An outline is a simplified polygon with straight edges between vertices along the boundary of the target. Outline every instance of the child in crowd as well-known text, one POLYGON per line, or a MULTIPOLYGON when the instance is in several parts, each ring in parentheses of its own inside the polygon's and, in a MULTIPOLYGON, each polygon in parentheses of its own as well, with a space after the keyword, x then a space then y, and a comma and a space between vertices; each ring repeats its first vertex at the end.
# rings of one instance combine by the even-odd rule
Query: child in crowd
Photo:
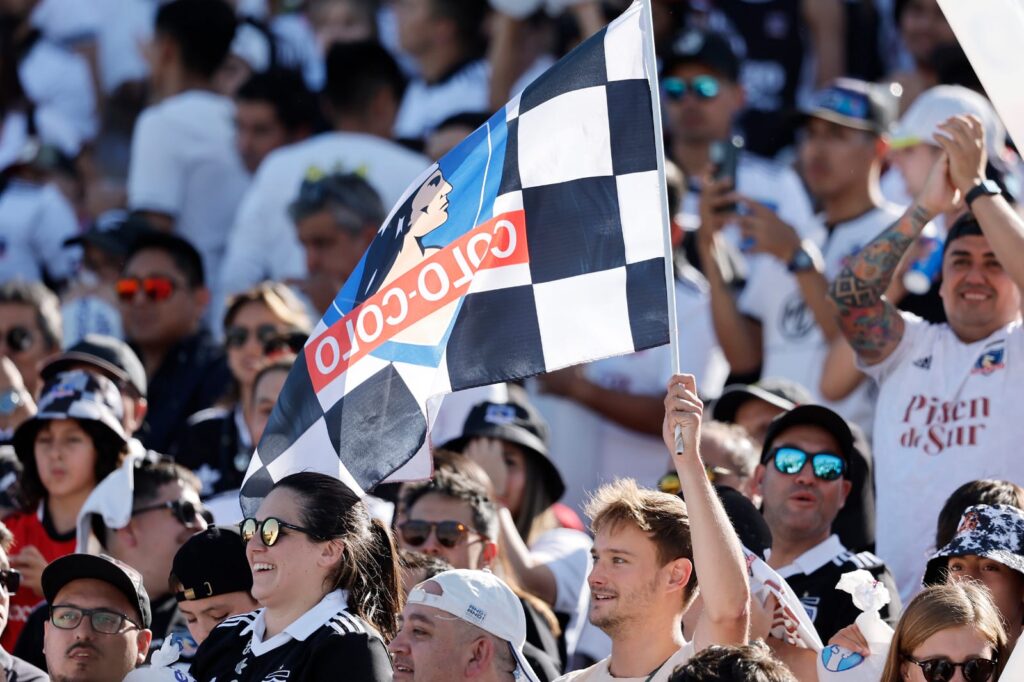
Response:
POLYGON ((4 520, 15 537, 11 565, 23 575, 23 587, 12 597, 8 623, 0 642, 5 650, 11 651, 33 607, 42 600, 41 575, 47 564, 75 550, 77 517, 85 501, 96 485, 119 466, 127 451, 127 440, 122 426, 123 406, 119 390, 109 379, 80 370, 59 373, 44 387, 37 415, 20 426, 15 433, 14 446, 23 469, 19 485, 22 509, 4 520))

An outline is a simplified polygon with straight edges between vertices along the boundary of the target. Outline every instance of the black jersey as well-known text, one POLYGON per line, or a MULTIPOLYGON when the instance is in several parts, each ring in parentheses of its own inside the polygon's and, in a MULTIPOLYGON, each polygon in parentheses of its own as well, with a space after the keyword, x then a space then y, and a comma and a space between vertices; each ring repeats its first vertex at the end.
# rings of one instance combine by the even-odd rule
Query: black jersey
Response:
POLYGON ((189 672, 199 682, 329 681, 375 682, 393 679, 393 672, 390 658, 380 634, 364 620, 348 612, 341 598, 330 599, 339 593, 333 593, 282 632, 266 641, 262 640, 263 627, 262 610, 229 618, 214 629, 200 647, 189 672))
POLYGON ((861 611, 854 605, 851 594, 837 590, 836 586, 843 574, 860 569, 867 570, 886 587, 890 595, 891 602, 879 612, 882 619, 894 627, 900 612, 900 598, 892 576, 882 561, 870 552, 853 553, 847 550, 834 535, 823 543, 804 554, 793 563, 779 570, 803 605, 823 642, 827 642, 839 630, 853 623, 861 611))

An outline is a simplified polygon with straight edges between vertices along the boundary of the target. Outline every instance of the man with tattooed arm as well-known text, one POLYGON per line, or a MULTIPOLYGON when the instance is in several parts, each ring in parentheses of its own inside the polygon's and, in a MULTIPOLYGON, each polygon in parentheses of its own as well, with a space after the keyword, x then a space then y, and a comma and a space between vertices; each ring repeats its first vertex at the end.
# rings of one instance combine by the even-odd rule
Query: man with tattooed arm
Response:
POLYGON ((982 478, 1020 480, 1024 475, 1024 460, 1018 455, 1024 427, 1016 397, 1024 380, 1024 330, 1021 325, 1021 288, 1024 283, 1024 224, 985 173, 986 157, 983 126, 975 116, 956 116, 941 124, 935 138, 943 151, 920 194, 904 214, 847 263, 831 285, 831 296, 837 305, 841 330, 856 351, 860 368, 879 384, 874 433, 878 517, 888 520, 877 529, 877 552, 893 570, 904 602, 919 589, 936 516, 947 496, 966 481, 982 478), (930 324, 911 314, 899 311, 882 296, 900 261, 924 226, 935 216, 965 203, 969 211, 950 227, 943 254, 940 294, 949 323, 930 324))

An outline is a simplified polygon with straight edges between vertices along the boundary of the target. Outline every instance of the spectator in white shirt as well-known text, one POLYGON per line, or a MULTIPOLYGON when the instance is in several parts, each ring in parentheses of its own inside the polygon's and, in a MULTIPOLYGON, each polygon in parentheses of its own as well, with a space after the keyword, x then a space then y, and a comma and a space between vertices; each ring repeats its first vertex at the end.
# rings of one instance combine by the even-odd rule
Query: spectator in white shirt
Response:
POLYGON ((141 212, 154 227, 171 230, 191 242, 201 253, 208 281, 216 283, 231 223, 249 179, 235 147, 234 106, 231 100, 212 91, 212 77, 226 56, 235 32, 235 12, 222 0, 176 0, 161 7, 156 16, 155 36, 151 49, 151 86, 159 102, 145 110, 137 121, 133 137, 127 189, 129 208, 141 212))
POLYGON ((984 127, 976 116, 956 116, 941 124, 934 138, 944 150, 923 189, 907 212, 846 264, 832 284, 831 295, 838 307, 840 327, 858 355, 859 367, 879 384, 874 437, 878 512, 877 553, 892 567, 905 600, 917 591, 935 517, 947 497, 962 483, 979 478, 1019 480, 1024 471, 1018 451, 1023 433, 1014 396, 1019 392, 1022 364, 1016 360, 1024 348, 1021 320, 1021 286, 1024 282, 1024 225, 995 184, 985 178, 984 127), (948 323, 931 325, 908 313, 900 313, 882 296, 909 246, 933 216, 950 210, 962 201, 970 211, 950 228, 943 253, 941 295, 948 323))
POLYGON ((405 93, 394 129, 396 138, 421 141, 449 116, 466 111, 483 111, 489 108, 489 68, 482 58, 481 26, 489 6, 480 0, 397 0, 395 6, 400 48, 414 59, 418 74, 405 93))
POLYGON ((274 151, 264 160, 240 206, 232 230, 224 265, 222 283, 226 294, 236 293, 268 279, 278 281, 307 275, 303 252, 288 209, 312 168, 319 174, 342 172, 359 173, 379 195, 386 208, 396 204, 406 189, 430 164, 429 160, 400 146, 389 139, 405 80, 395 60, 378 43, 335 44, 331 49, 327 61, 327 83, 323 93, 326 112, 332 130, 274 151))

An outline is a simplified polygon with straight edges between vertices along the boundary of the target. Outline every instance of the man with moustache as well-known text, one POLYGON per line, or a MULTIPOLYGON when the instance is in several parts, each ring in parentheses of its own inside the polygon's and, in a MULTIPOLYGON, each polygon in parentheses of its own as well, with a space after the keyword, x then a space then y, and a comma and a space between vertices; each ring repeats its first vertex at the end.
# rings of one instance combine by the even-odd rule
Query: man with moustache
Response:
POLYGON ((769 427, 761 454, 761 462, 754 474, 755 484, 763 499, 763 515, 771 531, 772 543, 767 561, 787 582, 800 599, 823 641, 827 641, 839 630, 853 623, 861 611, 854 604, 850 595, 835 588, 844 573, 860 569, 867 570, 887 587, 892 601, 879 613, 894 626, 899 612, 899 595, 892 578, 882 561, 869 552, 855 554, 847 550, 831 529, 834 519, 845 503, 852 486, 846 475, 849 464, 855 456, 853 435, 846 421, 833 411, 818 405, 801 405, 776 418, 769 427))
POLYGON ((151 619, 150 602, 140 575, 130 567, 109 557, 72 553, 49 564, 42 574, 42 587, 49 606, 49 619, 46 624, 44 646, 49 674, 54 682, 119 682, 146 659, 152 637, 149 627, 151 619))

